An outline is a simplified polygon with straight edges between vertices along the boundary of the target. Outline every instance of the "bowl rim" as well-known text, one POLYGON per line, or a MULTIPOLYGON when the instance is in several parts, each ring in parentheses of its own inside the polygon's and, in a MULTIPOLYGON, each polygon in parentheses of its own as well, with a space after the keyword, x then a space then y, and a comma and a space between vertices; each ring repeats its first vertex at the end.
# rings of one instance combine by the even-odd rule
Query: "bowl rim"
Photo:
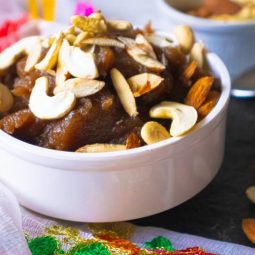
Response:
POLYGON ((61 151, 50 149, 45 148, 30 144, 13 137, 0 129, 0 145, 3 149, 11 147, 16 151, 27 153, 36 157, 38 156, 42 158, 70 161, 86 161, 109 160, 121 158, 122 159, 128 158, 131 156, 140 156, 144 155, 148 150, 150 152, 161 149, 178 144, 187 140, 191 141, 194 136, 199 132, 205 129, 215 121, 220 114, 224 111, 227 106, 230 97, 231 83, 230 77, 227 69, 223 62, 216 54, 212 53, 208 53, 208 61, 211 66, 215 66, 218 73, 219 78, 221 79, 222 89, 220 98, 217 104, 207 117, 198 123, 196 125, 192 131, 185 136, 168 139, 154 144, 128 150, 114 152, 94 153, 80 153, 61 151))
POLYGON ((178 10, 171 5, 167 3, 166 4, 166 0, 155 0, 161 9, 163 11, 167 14, 173 19, 175 19, 183 21, 183 23, 187 23, 195 27, 210 29, 214 30, 215 28, 219 31, 229 29, 233 30, 237 29, 250 28, 255 28, 255 20, 253 20, 245 22, 233 22, 217 20, 212 20, 198 17, 187 14, 178 10))

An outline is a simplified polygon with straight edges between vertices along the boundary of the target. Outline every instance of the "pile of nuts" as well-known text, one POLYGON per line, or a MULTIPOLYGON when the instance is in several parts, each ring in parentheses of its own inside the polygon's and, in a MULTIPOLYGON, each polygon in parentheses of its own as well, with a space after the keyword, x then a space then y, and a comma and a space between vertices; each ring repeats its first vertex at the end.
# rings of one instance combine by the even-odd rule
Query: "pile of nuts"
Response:
MULTIPOLYGON (((153 32, 137 33, 135 38, 120 36, 109 36, 108 31, 128 31, 133 28, 131 22, 119 20, 106 20, 99 11, 87 17, 75 16, 71 18, 72 26, 64 31, 49 37, 34 36, 23 39, 5 50, 0 56, 0 74, 6 72, 17 60, 23 54, 27 55, 25 71, 29 71, 35 69, 46 72, 55 77, 55 86, 52 97, 48 95, 49 82, 47 77, 41 77, 37 79, 30 95, 29 104, 30 111, 39 119, 48 120, 55 120, 63 118, 75 107, 77 99, 94 95, 104 88, 105 81, 98 80, 100 76, 95 59, 95 47, 99 46, 125 49, 130 58, 146 68, 152 72, 140 73, 131 77, 127 78, 116 68, 111 69, 109 76, 123 108, 130 117, 136 117, 139 113, 137 107, 137 98, 157 88, 164 79, 160 74, 166 69, 163 58, 160 62, 153 47, 177 47, 185 54, 189 64, 182 74, 182 78, 190 89, 185 99, 184 104, 175 102, 166 101, 152 107, 149 112, 150 119, 171 119, 169 132, 163 125, 155 121, 149 121, 141 128, 141 137, 146 144, 153 144, 171 137, 176 137, 184 135, 194 127, 198 120, 207 116, 216 104, 220 96, 220 92, 211 89, 215 79, 211 76, 205 76, 197 80, 194 84, 190 84, 195 72, 207 68, 206 50, 202 42, 196 42, 191 28, 187 26, 179 26, 174 29, 175 39, 162 36, 153 32)), ((81 148, 76 152, 96 152, 115 151, 127 149, 126 145, 116 144, 91 144, 81 148)), ((13 106, 13 96, 6 86, 0 84, 0 112, 7 112, 13 106)))

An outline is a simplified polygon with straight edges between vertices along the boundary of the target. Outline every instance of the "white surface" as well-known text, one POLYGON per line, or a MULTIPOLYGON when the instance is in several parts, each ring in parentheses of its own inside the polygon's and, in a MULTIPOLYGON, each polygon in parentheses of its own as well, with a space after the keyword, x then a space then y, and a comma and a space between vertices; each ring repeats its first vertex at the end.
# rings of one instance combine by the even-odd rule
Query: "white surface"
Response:
POLYGON ((217 105, 207 118, 200 122, 190 134, 182 138, 172 138, 156 144, 122 152, 95 154, 80 154, 48 150, 21 142, 0 131, 0 160, 5 167, 0 169, 0 178, 15 194, 22 205, 40 213, 58 218, 75 221, 96 222, 122 221, 142 217, 160 212, 173 207, 192 197, 205 187, 214 177, 222 162, 224 152, 226 111, 230 92, 230 80, 226 69, 220 59, 213 54, 209 54, 209 61, 215 73, 220 76, 223 85, 221 97, 217 105))
POLYGON ((166 2, 169 2, 173 4, 177 7, 184 2, 189 2, 182 0, 156 0, 166 23, 167 21, 176 25, 181 24, 187 24, 193 27, 196 34, 197 38, 205 43, 206 47, 220 56, 228 68, 232 79, 234 80, 241 75, 255 66, 255 22, 239 23, 229 23, 217 21, 211 21, 184 14, 169 6, 166 2))

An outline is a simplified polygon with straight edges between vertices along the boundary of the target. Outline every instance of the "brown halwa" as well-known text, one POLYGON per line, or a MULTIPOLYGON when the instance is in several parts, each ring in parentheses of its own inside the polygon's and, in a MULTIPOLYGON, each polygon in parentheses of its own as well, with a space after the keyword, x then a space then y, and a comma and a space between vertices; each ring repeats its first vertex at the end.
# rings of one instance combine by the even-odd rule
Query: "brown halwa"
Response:
POLYGON ((0 90, 0 129, 20 140, 46 148, 65 151, 91 152, 112 151, 135 148, 145 145, 147 140, 153 143, 174 136, 181 136, 191 130, 198 120, 205 117, 215 105, 219 97, 211 97, 220 92, 217 80, 211 75, 206 62, 206 52, 203 46, 193 42, 193 33, 186 34, 187 28, 178 26, 176 30, 178 36, 177 40, 157 34, 153 29, 135 29, 129 22, 119 20, 109 21, 104 18, 101 13, 95 13, 88 17, 75 16, 71 18, 73 26, 65 31, 47 38, 40 37, 26 38, 6 50, 0 54, 0 83, 5 87, 4 91, 0 90), (192 43, 189 50, 184 50, 178 45, 185 45, 186 40, 192 43), (9 100, 1 109, 1 100, 7 96, 9 100), (194 46, 200 50, 194 51, 194 46))

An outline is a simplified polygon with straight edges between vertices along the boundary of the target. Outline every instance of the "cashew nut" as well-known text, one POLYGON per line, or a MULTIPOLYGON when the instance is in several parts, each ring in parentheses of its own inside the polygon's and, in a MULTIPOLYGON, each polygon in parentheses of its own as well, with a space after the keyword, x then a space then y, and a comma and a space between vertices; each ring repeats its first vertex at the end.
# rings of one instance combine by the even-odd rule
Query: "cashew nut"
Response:
POLYGON ((26 62, 26 64, 24 69, 27 73, 28 72, 34 68, 34 67, 39 61, 40 60, 43 49, 41 44, 41 40, 39 38, 38 40, 35 44, 31 49, 31 50, 28 55, 26 62))
POLYGON ((163 102, 158 105, 154 106, 150 111, 150 117, 155 118, 168 119, 172 119, 172 123, 170 128, 170 132, 171 136, 175 137, 180 136, 188 132, 196 124, 198 116, 197 112, 194 107, 189 106, 182 104, 174 102, 163 102))
POLYGON ((41 119, 52 120, 61 118, 70 112, 74 106, 76 101, 74 93, 68 91, 62 92, 52 97, 47 95, 48 89, 48 79, 45 77, 41 77, 36 80, 35 85, 30 96, 29 107, 32 113, 37 117, 41 119))
POLYGON ((141 136, 145 143, 148 144, 153 144, 167 139, 170 138, 170 134, 169 133, 166 129, 165 127, 158 123, 153 121, 149 121, 151 122, 148 122, 142 127, 141 132, 141 136))

